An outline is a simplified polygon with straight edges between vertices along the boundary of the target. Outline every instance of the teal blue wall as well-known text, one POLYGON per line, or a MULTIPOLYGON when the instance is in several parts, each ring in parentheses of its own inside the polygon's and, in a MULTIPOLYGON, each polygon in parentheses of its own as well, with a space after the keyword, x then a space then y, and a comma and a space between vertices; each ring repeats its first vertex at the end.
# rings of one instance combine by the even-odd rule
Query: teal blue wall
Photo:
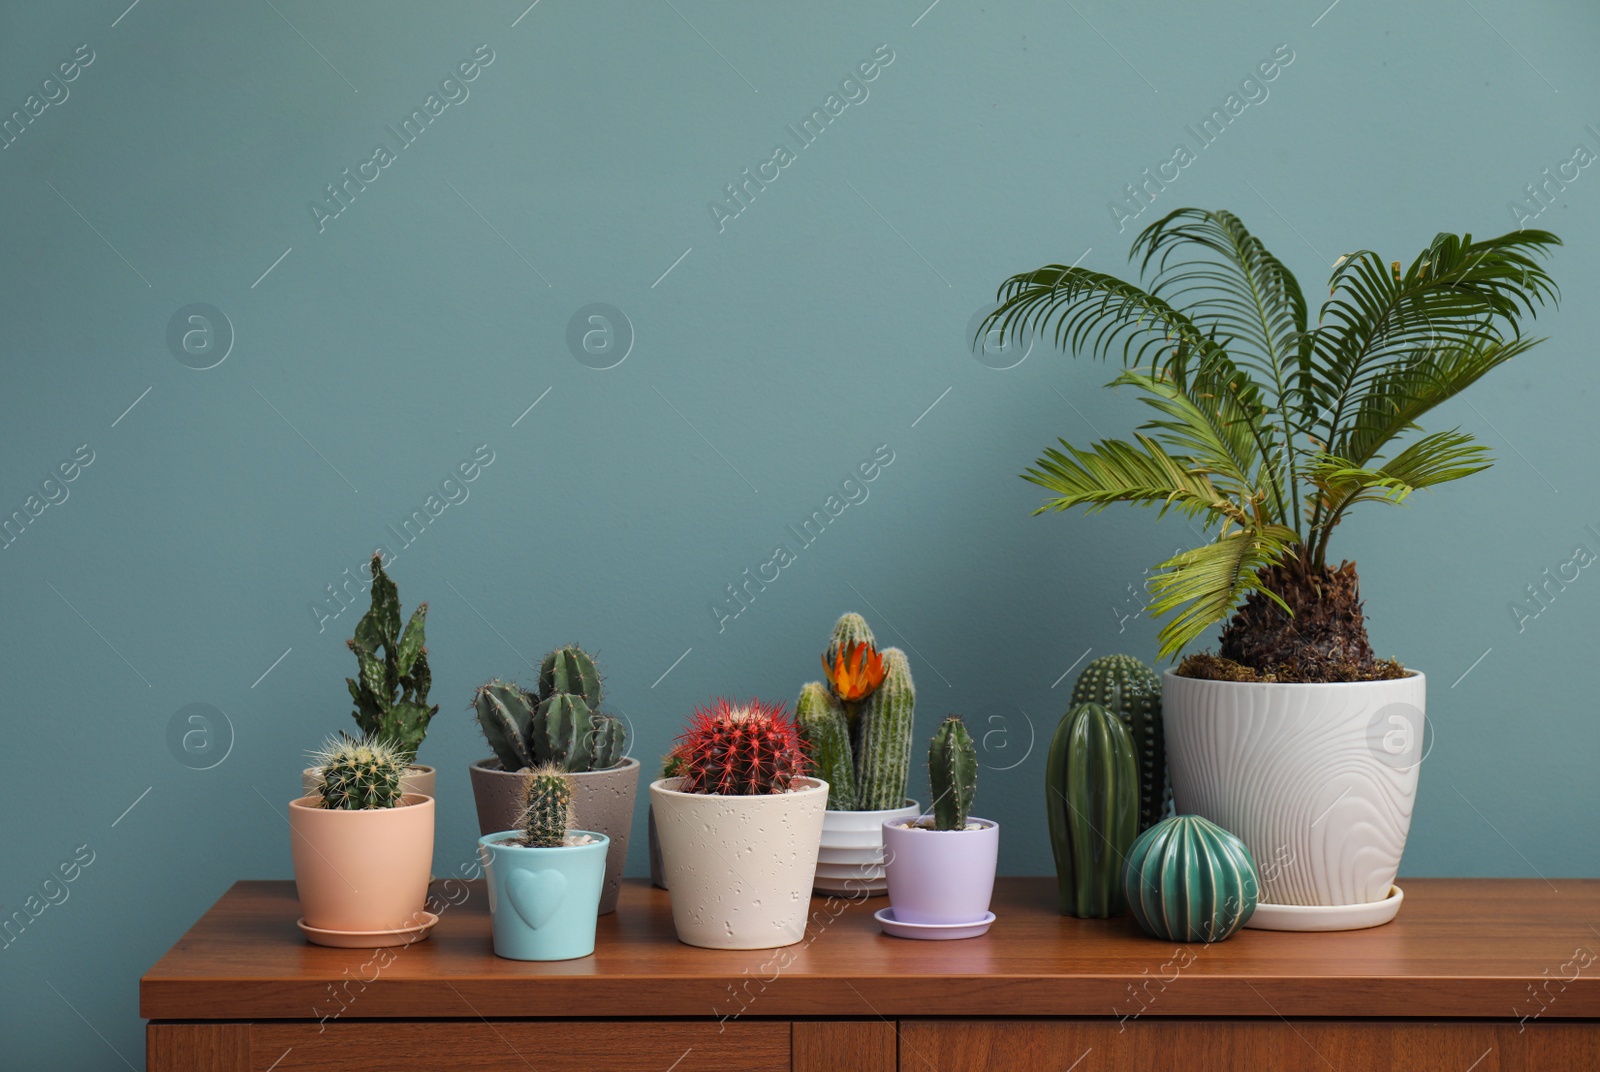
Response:
POLYGON ((1030 518, 1038 490, 1015 477, 1058 434, 1081 440, 1130 428, 1133 402, 1098 389, 1112 370, 1039 349, 1009 371, 984 367, 966 348, 969 321, 1008 273, 1059 260, 1120 272, 1129 241, 1108 205, 1235 91, 1255 98, 1136 222, 1182 204, 1235 209, 1315 289, 1337 253, 1365 246, 1407 262, 1439 229, 1498 234, 1517 226, 1512 200, 1568 242, 1552 264, 1567 301, 1538 325, 1551 340, 1436 418, 1481 434, 1501 458, 1485 476, 1349 522, 1336 551, 1360 561, 1375 645, 1430 674, 1436 741, 1424 768, 1406 874, 1596 876, 1600 579, 1583 570, 1533 618, 1509 605, 1600 536, 1593 405, 1600 168, 1586 168, 1542 211, 1523 191, 1585 146, 1600 153, 1600 12, 1586 2, 1264 3, 883 4, 541 3, 518 19, 525 0, 447 4, 154 0, 72 0, 0 12, 0 113, 46 105, 0 154, 3 245, 0 515, 54 498, 0 553, 6 722, 0 909, 17 912, 59 866, 83 857, 67 893, 0 952, 0 1032, 16 1068, 105 1068, 143 1060, 135 981, 235 879, 290 877, 284 819, 306 748, 348 722, 346 637, 358 613, 313 610, 404 517, 455 498, 393 566, 406 605, 426 597, 439 715, 421 757, 440 769, 437 867, 467 860, 476 828, 465 766, 487 752, 466 709, 471 687, 567 640, 595 647, 642 756, 657 756, 693 704, 720 693, 792 699, 839 611, 858 608, 914 656, 924 731, 957 710, 987 731, 980 810, 1005 824, 1004 872, 1045 872, 1038 743, 1064 708, 1062 675, 1085 651, 1153 654, 1153 625, 1133 614, 1142 571, 1184 535, 1141 514, 1030 518), (858 97, 735 218, 718 221, 709 206, 833 94, 858 97), (433 94, 457 98, 336 217, 319 222, 309 206, 433 94), (834 493, 860 497, 731 621, 712 608, 834 493), (567 322, 590 302, 620 308, 636 336, 624 363, 600 372, 568 351, 567 322), (167 322, 192 302, 222 310, 236 338, 221 365, 196 371, 168 350, 167 322), (210 770, 169 743, 169 724, 192 703, 221 711, 232 749, 210 770), (464 88, 439 84, 479 48, 491 59, 464 88), (493 461, 469 484, 442 484, 482 446, 493 461), (1278 49, 1289 60, 1264 87, 1237 87, 1278 49), (866 486, 840 486, 878 450, 893 458, 866 486), (838 87, 883 45, 873 81, 838 87), (41 487, 81 446, 92 461, 41 487))

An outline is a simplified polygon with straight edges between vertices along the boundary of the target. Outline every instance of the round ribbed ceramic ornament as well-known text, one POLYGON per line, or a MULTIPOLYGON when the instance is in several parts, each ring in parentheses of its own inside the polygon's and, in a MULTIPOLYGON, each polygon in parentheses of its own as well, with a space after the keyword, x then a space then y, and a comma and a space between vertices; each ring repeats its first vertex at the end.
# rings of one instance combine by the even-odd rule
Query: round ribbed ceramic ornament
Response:
POLYGON ((1211 943, 1230 937, 1254 914, 1261 886, 1251 853, 1239 838, 1199 815, 1182 815, 1162 820, 1138 837, 1127 854, 1123 878, 1128 907, 1142 929, 1153 937, 1171 941, 1211 943))

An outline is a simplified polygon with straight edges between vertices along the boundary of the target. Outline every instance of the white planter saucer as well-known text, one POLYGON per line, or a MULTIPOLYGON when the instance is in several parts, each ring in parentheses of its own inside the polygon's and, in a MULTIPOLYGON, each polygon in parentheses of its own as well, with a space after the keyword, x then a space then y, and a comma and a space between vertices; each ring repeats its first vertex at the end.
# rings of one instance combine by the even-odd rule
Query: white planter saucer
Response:
POLYGON ((894 917, 892 906, 878 910, 874 916, 887 934, 902 938, 932 940, 950 940, 977 937, 986 933, 997 917, 992 911, 986 912, 984 918, 976 922, 952 924, 916 924, 897 921, 894 917))
POLYGON ((297 922, 297 926, 311 943, 329 947, 346 948, 378 948, 412 944, 426 937, 439 920, 438 915, 422 910, 420 921, 411 926, 385 930, 367 931, 342 931, 310 927, 302 917, 297 922))
POLYGON ((1394 920, 1403 901, 1403 892, 1400 887, 1392 885, 1387 897, 1379 901, 1363 904, 1323 906, 1291 905, 1260 903, 1244 926, 1253 929, 1300 932, 1357 930, 1379 926, 1394 920))

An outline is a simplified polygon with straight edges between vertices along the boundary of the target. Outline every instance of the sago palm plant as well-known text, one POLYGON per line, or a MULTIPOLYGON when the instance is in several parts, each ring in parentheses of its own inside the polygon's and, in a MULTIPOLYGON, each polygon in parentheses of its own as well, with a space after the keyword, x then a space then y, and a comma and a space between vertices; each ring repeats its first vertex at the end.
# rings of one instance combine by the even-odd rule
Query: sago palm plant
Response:
POLYGON ((1090 269, 1051 265, 1010 278, 999 291, 1000 304, 980 328, 1018 339, 1032 332, 1065 349, 1102 358, 1119 352, 1126 370, 1110 384, 1134 387, 1155 413, 1132 438, 1048 449, 1024 477, 1054 494, 1036 513, 1082 506, 1092 513, 1118 502, 1175 510, 1201 520, 1214 539, 1161 562, 1149 583, 1154 616, 1170 616, 1160 631, 1161 655, 1171 657, 1238 608, 1221 634, 1220 659, 1190 659, 1196 673, 1284 680, 1358 680, 1399 674, 1399 665, 1375 660, 1367 637, 1354 563, 1328 564, 1329 536, 1356 503, 1402 503, 1411 492, 1477 473, 1492 463, 1485 448, 1460 429, 1424 432, 1417 423, 1429 411, 1541 340, 1521 335, 1521 319, 1559 294, 1534 257, 1561 243, 1548 231, 1524 230, 1485 240, 1442 233, 1405 268, 1365 249, 1339 258, 1314 325, 1296 277, 1231 213, 1184 208, 1156 221, 1137 237, 1130 253, 1147 288, 1090 269))

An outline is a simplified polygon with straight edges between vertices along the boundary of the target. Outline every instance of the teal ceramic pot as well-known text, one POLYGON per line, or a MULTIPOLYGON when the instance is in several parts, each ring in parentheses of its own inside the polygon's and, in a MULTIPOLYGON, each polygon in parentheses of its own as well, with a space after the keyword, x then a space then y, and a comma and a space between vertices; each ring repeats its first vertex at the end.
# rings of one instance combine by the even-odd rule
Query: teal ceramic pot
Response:
POLYGON ((1183 815, 1162 820, 1138 837, 1127 853, 1123 880, 1127 905, 1142 929, 1155 938, 1181 942, 1214 942, 1228 938, 1247 922, 1258 904, 1260 882, 1251 853, 1239 838, 1198 815, 1183 815))
POLYGON ((599 902, 603 885, 609 838, 593 831, 572 831, 596 839, 585 845, 538 848, 506 843, 521 831, 508 830, 482 836, 479 842, 485 868, 491 913, 494 953, 502 958, 531 961, 553 961, 580 958, 593 954, 599 902))

